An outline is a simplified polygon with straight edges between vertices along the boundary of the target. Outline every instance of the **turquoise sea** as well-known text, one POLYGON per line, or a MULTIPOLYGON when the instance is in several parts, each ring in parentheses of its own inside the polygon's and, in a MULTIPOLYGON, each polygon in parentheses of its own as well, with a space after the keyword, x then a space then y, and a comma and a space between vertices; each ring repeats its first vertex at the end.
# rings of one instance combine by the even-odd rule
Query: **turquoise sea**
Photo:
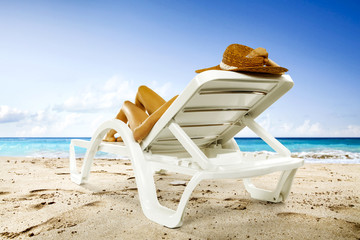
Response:
MULTIPOLYGON (((293 156, 304 158, 308 162, 337 163, 360 163, 360 138, 276 138, 292 152, 293 156)), ((67 158, 69 155, 69 145, 72 138, 0 138, 0 156, 17 156, 34 157, 67 158)), ((236 141, 242 151, 253 151, 258 152, 267 151, 272 152, 273 150, 259 138, 236 138, 236 141)), ((113 158, 117 156, 99 152, 96 157, 113 158)), ((84 156, 85 150, 78 147, 77 152, 80 156, 84 156)), ((83 139, 88 140, 91 138, 80 138, 83 139)))

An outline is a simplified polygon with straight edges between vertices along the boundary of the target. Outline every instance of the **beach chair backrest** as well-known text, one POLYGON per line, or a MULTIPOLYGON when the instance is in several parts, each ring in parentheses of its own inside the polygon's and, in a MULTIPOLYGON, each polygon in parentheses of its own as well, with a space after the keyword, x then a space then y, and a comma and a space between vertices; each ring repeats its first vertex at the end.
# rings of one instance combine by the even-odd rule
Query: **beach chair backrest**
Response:
POLYGON ((227 71, 222 71, 210 70, 197 75, 188 85, 155 125, 149 135, 145 138, 141 144, 142 150, 150 150, 154 153, 159 152, 181 152, 185 150, 180 143, 171 132, 168 127, 172 121, 178 124, 195 143, 200 148, 204 148, 213 144, 221 144, 226 142, 233 137, 244 128, 243 117, 247 115, 255 119, 258 116, 291 88, 294 84, 289 75, 249 74, 227 71))

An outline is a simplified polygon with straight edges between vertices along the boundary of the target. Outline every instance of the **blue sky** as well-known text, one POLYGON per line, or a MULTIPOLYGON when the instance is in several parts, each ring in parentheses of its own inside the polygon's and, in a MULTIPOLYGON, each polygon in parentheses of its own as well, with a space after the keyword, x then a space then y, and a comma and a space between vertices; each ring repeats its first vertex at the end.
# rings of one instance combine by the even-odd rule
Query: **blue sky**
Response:
MULTIPOLYGON (((270 58, 287 68, 295 83, 294 88, 259 117, 257 121, 277 137, 360 137, 360 80, 358 73, 360 24, 359 19, 360 2, 354 1, 148 1, 0 1, 0 137, 55 136, 89 136, 101 122, 114 117, 124 100, 134 98, 137 87, 142 84, 149 85, 167 100, 179 93, 195 75, 194 70, 217 65, 221 60, 223 52, 228 45, 234 43, 244 44, 254 48, 263 47, 268 50, 270 58)), ((248 130, 239 136, 252 136, 248 130)))

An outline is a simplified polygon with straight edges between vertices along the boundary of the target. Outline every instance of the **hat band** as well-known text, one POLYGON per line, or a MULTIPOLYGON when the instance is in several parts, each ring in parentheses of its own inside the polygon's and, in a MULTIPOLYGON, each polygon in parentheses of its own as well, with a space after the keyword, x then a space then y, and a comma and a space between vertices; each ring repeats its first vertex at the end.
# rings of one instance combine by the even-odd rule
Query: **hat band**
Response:
POLYGON ((231 66, 226 64, 223 62, 220 63, 220 68, 224 70, 235 70, 239 68, 237 67, 231 66))

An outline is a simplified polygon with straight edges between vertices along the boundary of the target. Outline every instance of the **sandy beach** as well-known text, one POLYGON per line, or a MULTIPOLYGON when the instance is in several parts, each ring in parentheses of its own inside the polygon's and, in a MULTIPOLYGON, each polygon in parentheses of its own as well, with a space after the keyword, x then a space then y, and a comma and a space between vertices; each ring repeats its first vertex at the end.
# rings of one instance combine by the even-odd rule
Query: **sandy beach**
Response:
MULTIPOLYGON (((69 178, 68 159, 9 157, 0 157, 1 170, 0 179, 0 239, 151 239, 356 239, 360 239, 360 165, 324 164, 307 164, 298 170, 290 195, 284 203, 275 204, 251 199, 240 180, 203 181, 195 190, 187 207, 182 228, 169 229, 150 221, 143 215, 138 198, 135 180, 129 160, 107 159, 95 159, 89 182, 81 186, 72 183, 69 178)), ((179 174, 168 173, 164 175, 155 175, 159 198, 162 204, 174 209, 184 188, 183 184, 175 187, 170 184, 175 180, 187 181, 189 177, 179 174)), ((255 180, 259 186, 272 186, 278 174, 273 174, 255 180)))

